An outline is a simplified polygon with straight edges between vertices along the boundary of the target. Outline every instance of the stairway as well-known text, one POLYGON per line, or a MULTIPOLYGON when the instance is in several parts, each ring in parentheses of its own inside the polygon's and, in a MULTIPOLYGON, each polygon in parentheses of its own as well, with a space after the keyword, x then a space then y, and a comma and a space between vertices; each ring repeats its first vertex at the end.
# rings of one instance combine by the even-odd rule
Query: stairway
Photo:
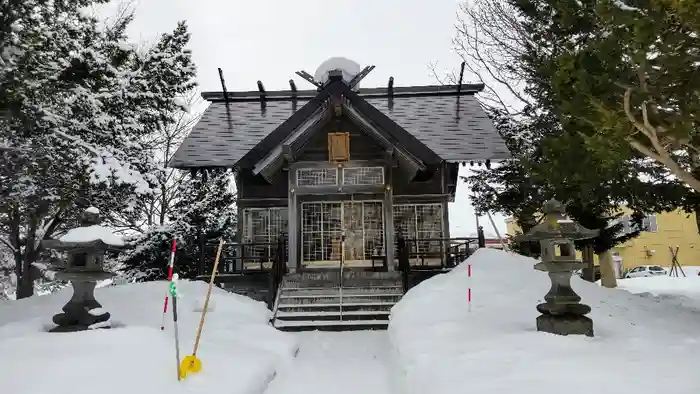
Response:
POLYGON ((330 270, 325 272, 311 272, 286 275, 282 281, 274 309, 273 326, 283 331, 310 331, 314 330, 327 331, 382 330, 388 327, 390 310, 401 298, 403 294, 401 275, 396 272, 377 272, 347 271, 343 273, 342 290, 339 272, 330 270))

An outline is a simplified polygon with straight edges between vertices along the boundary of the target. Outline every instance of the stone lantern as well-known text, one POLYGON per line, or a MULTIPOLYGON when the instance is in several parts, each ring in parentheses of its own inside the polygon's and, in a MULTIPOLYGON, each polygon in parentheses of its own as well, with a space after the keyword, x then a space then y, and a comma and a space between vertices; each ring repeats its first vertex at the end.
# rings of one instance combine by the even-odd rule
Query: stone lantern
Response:
POLYGON ((59 313, 53 316, 53 321, 57 326, 50 331, 55 332, 67 332, 110 327, 110 314, 102 309, 102 305, 94 299, 94 292, 97 282, 112 277, 111 273, 104 271, 103 266, 105 253, 110 250, 120 250, 124 245, 123 240, 101 225, 101 219, 96 208, 92 207, 85 210, 81 218, 81 226, 70 230, 59 239, 42 241, 42 245, 46 248, 60 251, 67 253, 67 259, 64 266, 54 267, 57 279, 71 282, 73 289, 73 296, 62 309, 64 313, 59 313))
POLYGON ((570 280, 574 271, 585 267, 586 263, 577 260, 575 254, 574 240, 590 239, 596 237, 600 231, 585 228, 571 220, 566 218, 564 205, 555 200, 550 200, 544 204, 543 210, 545 217, 543 221, 534 227, 527 233, 517 238, 518 241, 539 241, 541 248, 541 262, 535 265, 535 269, 547 272, 551 281, 551 288, 544 298, 546 302, 538 305, 537 310, 542 314, 536 318, 537 330, 560 335, 576 334, 581 335, 593 336, 593 321, 585 315, 591 311, 590 306, 580 303, 581 297, 575 293, 571 286, 570 280))

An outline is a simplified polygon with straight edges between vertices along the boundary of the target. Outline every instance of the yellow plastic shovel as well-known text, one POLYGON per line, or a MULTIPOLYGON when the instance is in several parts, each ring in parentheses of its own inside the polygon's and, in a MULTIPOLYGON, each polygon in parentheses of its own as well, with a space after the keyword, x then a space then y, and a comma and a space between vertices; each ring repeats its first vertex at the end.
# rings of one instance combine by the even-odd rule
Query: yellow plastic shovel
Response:
POLYGON ((188 374, 196 373, 200 372, 202 364, 200 358, 199 360, 196 356, 206 315, 211 294, 220 258, 220 256, 223 244, 223 239, 220 239, 207 293, 194 345, 193 354, 185 357, 182 361, 180 370, 181 378, 186 378, 188 374))

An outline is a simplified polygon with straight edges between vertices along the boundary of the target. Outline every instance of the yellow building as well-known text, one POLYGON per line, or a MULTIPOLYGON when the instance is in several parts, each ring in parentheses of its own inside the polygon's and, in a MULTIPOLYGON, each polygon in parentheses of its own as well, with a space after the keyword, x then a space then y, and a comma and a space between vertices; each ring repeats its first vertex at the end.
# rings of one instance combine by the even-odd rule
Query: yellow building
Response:
MULTIPOLYGON (((650 215, 644 220, 643 229, 639 236, 623 244, 616 246, 612 251, 614 260, 620 262, 620 272, 624 272, 637 266, 644 265, 659 265, 667 268, 671 266, 672 260, 672 252, 670 248, 675 252, 678 247, 678 261, 683 266, 700 266, 700 236, 697 227, 694 213, 689 214, 681 210, 650 215)), ((507 234, 512 235, 520 231, 512 218, 506 218, 507 234)), ((620 218, 625 224, 625 231, 630 231, 629 216, 625 215, 620 218)), ((628 209, 623 209, 622 213, 629 213, 628 209)), ((595 264, 598 264, 596 256, 595 264)), ((580 251, 578 255, 580 259, 580 251)))

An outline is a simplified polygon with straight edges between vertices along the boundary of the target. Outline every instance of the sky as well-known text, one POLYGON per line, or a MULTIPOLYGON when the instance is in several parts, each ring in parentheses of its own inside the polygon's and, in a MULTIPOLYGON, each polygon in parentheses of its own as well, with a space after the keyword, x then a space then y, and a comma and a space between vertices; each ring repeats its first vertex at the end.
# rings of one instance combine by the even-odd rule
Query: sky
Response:
MULTIPOLYGON (((217 68, 222 67, 228 91, 257 90, 257 81, 261 80, 267 90, 288 89, 288 79, 294 79, 299 89, 308 89, 313 87, 294 74, 303 69, 313 75, 318 65, 330 57, 344 56, 357 62, 362 66, 371 65, 377 66, 362 82, 363 87, 385 87, 390 76, 394 76, 395 86, 429 85, 438 83, 431 66, 441 75, 458 68, 462 59, 454 52, 452 43, 460 0, 355 0, 351 2, 335 2, 311 0, 137 0, 130 3, 136 10, 136 17, 129 30, 130 39, 148 43, 156 40, 159 35, 173 29, 178 21, 186 20, 192 35, 190 45, 197 68, 199 89, 203 91, 221 91, 217 68)), ((450 205, 451 237, 474 235, 476 231, 474 211, 469 202, 467 185, 459 184, 455 203, 450 205)), ((113 3, 98 11, 105 16, 113 15, 119 3, 113 3)), ((505 233, 504 216, 495 215, 494 220, 501 233, 505 233)), ((495 233, 485 217, 480 220, 488 236, 495 233)), ((465 83, 476 81, 465 74, 465 83)), ((461 167, 460 174, 465 176, 468 168, 461 167)))

